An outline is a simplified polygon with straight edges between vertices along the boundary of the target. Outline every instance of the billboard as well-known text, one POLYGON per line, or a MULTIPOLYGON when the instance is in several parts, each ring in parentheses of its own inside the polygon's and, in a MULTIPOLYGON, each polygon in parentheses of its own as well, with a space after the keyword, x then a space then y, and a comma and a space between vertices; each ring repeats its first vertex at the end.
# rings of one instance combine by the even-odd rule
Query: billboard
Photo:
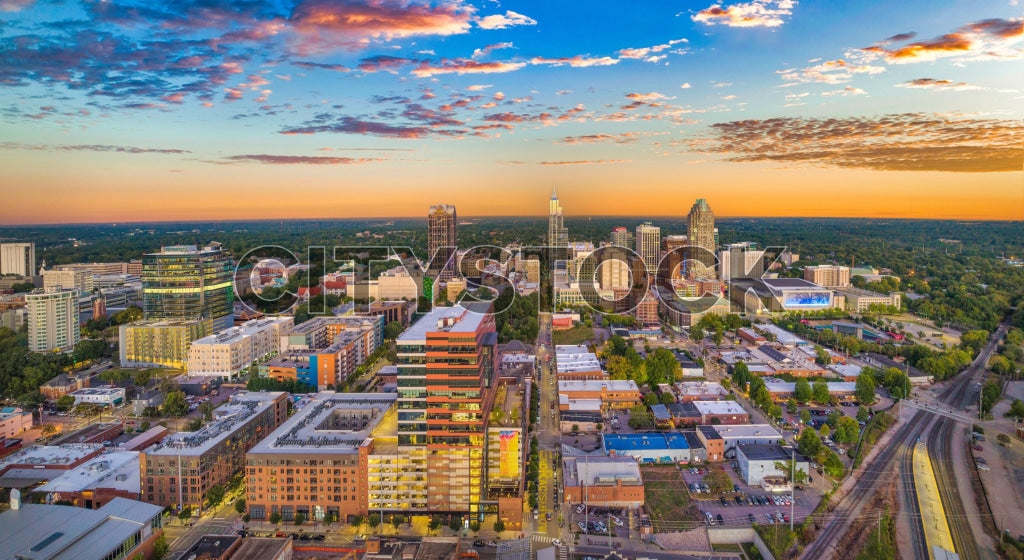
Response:
POLYGON ((521 469, 520 446, 520 430, 499 430, 499 443, 500 459, 499 478, 519 478, 521 469))
POLYGON ((831 306, 831 293, 826 291, 820 292, 785 292, 783 303, 784 307, 788 309, 797 308, 823 308, 831 306))

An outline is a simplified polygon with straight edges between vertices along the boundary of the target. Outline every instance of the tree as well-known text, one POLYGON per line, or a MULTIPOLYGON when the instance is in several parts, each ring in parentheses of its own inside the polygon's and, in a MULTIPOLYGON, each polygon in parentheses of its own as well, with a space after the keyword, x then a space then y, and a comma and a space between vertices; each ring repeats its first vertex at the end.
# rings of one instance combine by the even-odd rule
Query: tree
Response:
POLYGON ((170 548, 166 540, 165 536, 162 534, 156 538, 153 545, 151 560, 164 560, 170 552, 170 548))
POLYGON ((75 397, 69 394, 65 394, 58 398, 56 405, 58 409, 62 411, 66 411, 70 409, 74 406, 75 401, 75 397))
POLYGON ((505 525, 503 521, 499 518, 494 522, 493 529, 496 533, 501 533, 505 531, 505 525))
POLYGON ((875 384, 872 376, 858 376, 855 386, 855 394, 857 399, 861 402, 869 405, 873 403, 875 399, 875 384))
POLYGON ((845 472, 845 468, 839 457, 835 452, 829 451, 826 458, 823 467, 827 475, 834 478, 841 478, 845 472))
POLYGON ((772 403, 767 410, 768 415, 774 419, 778 419, 782 417, 782 410, 780 406, 776 403, 772 403))
POLYGON ((842 416, 838 421, 837 427, 834 434, 834 440, 839 443, 851 444, 856 442, 860 434, 860 427, 856 420, 847 416, 842 416))
POLYGON ((367 522, 371 530, 375 530, 377 526, 379 526, 381 522, 381 518, 379 514, 375 513, 369 515, 367 522))
POLYGON ((191 506, 186 506, 178 513, 178 518, 183 521, 192 518, 192 510, 191 506))
POLYGON ((815 380, 812 386, 812 398, 816 403, 825 404, 829 402, 830 396, 827 384, 825 380, 819 378, 815 380))
POLYGON ((1005 446, 1009 446, 1011 441, 1010 437, 1006 433, 1001 433, 997 435, 997 441, 1000 445, 1005 446))
POLYGON ((674 403, 675 399, 671 393, 667 392, 660 393, 659 399, 662 404, 666 405, 674 403))
POLYGON ((722 493, 731 491, 733 488, 733 483, 731 479, 724 469, 719 467, 711 469, 705 477, 704 482, 708 484, 709 490, 713 493, 722 493))
POLYGON ((829 425, 828 424, 824 424, 820 427, 819 431, 820 433, 822 438, 828 438, 831 433, 831 429, 829 425))
POLYGON ((246 501, 244 498, 240 498, 234 502, 234 507, 235 511, 240 514, 244 514, 246 510, 246 501))
POLYGON ((644 363, 645 368, 647 375, 647 383, 652 387, 662 383, 670 383, 681 377, 682 373, 681 365, 672 351, 666 348, 659 347, 654 349, 648 356, 644 363))
POLYGON ((139 388, 147 386, 150 381, 152 377, 151 372, 147 369, 135 371, 132 375, 132 380, 134 385, 139 388))
POLYGON ((303 524, 305 522, 306 518, 305 514, 300 512, 295 514, 294 519, 294 525, 298 526, 303 524))
POLYGON ((800 421, 804 424, 810 424, 811 418, 810 410, 804 409, 800 411, 800 421))
POLYGON ((812 389, 809 381, 805 378, 801 377, 796 380, 794 391, 794 397, 798 403, 804 404, 811 400, 812 396, 812 389))
POLYGON ((733 366, 732 379, 740 391, 746 391, 751 378, 749 368, 743 361, 739 361, 733 366))
POLYGON ((461 516, 454 516, 451 520, 449 527, 451 530, 456 532, 462 529, 463 524, 461 516))
POLYGON ((282 520, 281 514, 277 511, 273 511, 269 517, 269 522, 275 525, 279 524, 282 520))
POLYGON ((208 489, 206 495, 208 501, 209 507, 216 507, 223 500, 226 490, 224 486, 220 484, 216 484, 208 489))
POLYGON ((857 421, 862 422, 866 422, 870 417, 870 412, 868 408, 862 405, 858 409, 856 417, 857 421))
POLYGON ((645 405, 651 406, 659 403, 658 397, 655 393, 651 392, 645 394, 643 400, 645 405))
POLYGON ((353 517, 352 521, 352 525, 356 527, 357 529, 366 522, 366 518, 362 515, 357 515, 353 517))
POLYGON ((402 332, 404 328, 401 322, 397 321, 391 321, 385 326, 384 333, 384 338, 387 340, 393 340, 397 339, 398 335, 402 332))
POLYGON ((401 525, 403 521, 401 516, 397 515, 393 515, 392 518, 391 523, 396 532, 397 532, 401 525))
POLYGON ((45 437, 46 436, 52 435, 57 432, 57 427, 53 424, 44 424, 41 429, 41 435, 45 437))
POLYGON ((470 523, 470 531, 474 533, 474 534, 479 532, 481 528, 480 522, 475 520, 470 523))
POLYGON ((823 447, 821 440, 815 431, 809 427, 803 430, 798 438, 798 451, 803 455, 810 457, 817 456, 823 447))
POLYGON ((1024 420, 1024 402, 1016 398, 1012 403, 1010 408, 1005 415, 1007 417, 1018 418, 1016 419, 1024 420))
POLYGON ((650 412, 646 406, 642 404, 638 404, 630 409, 629 424, 634 430, 644 428, 650 428, 654 426, 653 418, 650 412))
POLYGON ((791 414, 797 413, 798 408, 798 404, 795 399, 791 398, 786 401, 786 411, 791 414))
POLYGON ((161 407, 162 414, 169 417, 180 417, 187 414, 189 406, 182 391, 179 390, 168 393, 165 397, 164 402, 161 407))
POLYGON ((432 516, 429 521, 428 526, 429 531, 433 533, 437 531, 442 526, 442 522, 441 518, 436 516, 432 516))

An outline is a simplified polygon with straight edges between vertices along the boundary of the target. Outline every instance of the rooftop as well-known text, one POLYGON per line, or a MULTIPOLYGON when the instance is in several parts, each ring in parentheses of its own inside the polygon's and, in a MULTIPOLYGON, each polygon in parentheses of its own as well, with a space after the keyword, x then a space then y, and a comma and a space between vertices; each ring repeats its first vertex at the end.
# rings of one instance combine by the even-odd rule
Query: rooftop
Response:
POLYGON ((744 424, 740 425, 729 425, 711 426, 711 428, 719 434, 724 439, 763 438, 781 439, 782 435, 768 424, 744 424))
POLYGON ((0 420, 6 419, 6 418, 14 416, 28 414, 32 413, 22 410, 24 409, 13 407, 3 407, 0 411, 0 420))
POLYGON ((324 391, 317 394, 295 414, 249 451, 249 455, 287 453, 322 454, 353 453, 369 439, 395 405, 398 395, 382 393, 336 393, 332 391, 324 391))
POLYGON ((196 432, 180 432, 170 435, 160 442, 146 449, 147 455, 201 455, 232 435, 250 419, 273 406, 275 399, 286 394, 282 392, 241 392, 232 396, 228 404, 222 405, 214 410, 214 419, 196 432))
POLYGON ((801 278, 762 278, 762 282, 770 288, 775 289, 812 289, 819 290, 823 288, 817 284, 801 278))
POLYGON ((34 446, 22 449, 0 460, 0 472, 6 467, 17 465, 30 465, 34 468, 41 468, 72 465, 103 449, 101 444, 67 444, 59 446, 34 446))
POLYGON ((271 558, 277 558, 285 548, 290 546, 291 542, 287 539, 246 537, 243 541, 242 545, 237 549, 231 557, 232 560, 265 560, 271 558))
POLYGON ((605 451, 619 451, 665 449, 689 449, 686 438, 679 433, 673 432, 647 432, 649 433, 625 434, 603 434, 603 443, 605 451))
POLYGON ((564 486, 614 486, 620 483, 625 486, 633 486, 642 485, 641 475, 637 461, 630 457, 567 457, 563 459, 564 486))
MULTIPOLYGON (((792 452, 791 448, 784 448, 778 445, 768 444, 740 444, 738 447, 740 452, 750 460, 767 461, 789 461, 792 457, 792 452)), ((796 457, 802 462, 807 460, 801 455, 797 454, 796 457)))
POLYGON ((773 324, 758 324, 756 328, 761 331, 773 334, 778 342, 784 345, 806 344, 807 341, 792 333, 773 324))
POLYGON ((570 380, 558 381, 558 392, 579 392, 583 391, 588 392, 615 391, 639 391, 637 384, 631 380, 570 380))
POLYGON ((472 333, 476 331, 485 317, 484 313, 477 312, 461 305, 456 305, 452 307, 436 307, 412 325, 398 337, 398 344, 425 341, 428 333, 435 332, 451 332, 472 333))
POLYGON ((0 558, 17 558, 21 560, 77 560, 101 558, 118 548, 121 543, 150 524, 153 518, 162 514, 163 507, 118 497, 96 510, 67 506, 22 503, 19 510, 9 510, 0 515, 0 558))
POLYGON ((178 558, 192 560, 205 560, 218 559, 222 557, 234 547, 238 545, 242 537, 229 535, 204 535, 191 547, 183 554, 178 558))
POLYGON ((117 387, 95 387, 93 388, 83 388, 70 393, 71 396, 101 395, 115 395, 124 393, 126 389, 117 387))
POLYGON ((139 453, 131 451, 114 451, 102 454, 68 471, 39 488, 35 491, 48 493, 53 492, 78 492, 98 488, 110 488, 138 493, 140 488, 139 453))
POLYGON ((839 364, 833 364, 826 367, 828 369, 844 377, 851 377, 860 375, 863 368, 857 365, 839 364))
POLYGON ((746 415, 747 411, 735 401, 723 400, 725 401, 694 401, 693 404, 698 411, 703 415, 746 415))
MULTIPOLYGON (((795 391, 795 383, 776 380, 765 379, 765 385, 769 392, 786 393, 791 393, 795 391)), ((851 393, 855 392, 856 386, 856 382, 826 382, 830 393, 851 393)))
POLYGON ((680 394, 686 396, 723 396, 729 393, 720 383, 703 381, 701 382, 679 382, 675 383, 675 387, 680 394))
POLYGON ((291 323, 294 319, 291 317, 272 317, 261 319, 254 319, 246 322, 238 326, 231 327, 216 334, 210 335, 192 342, 192 346, 199 345, 229 344, 257 334, 270 328, 276 324, 284 327, 291 323))

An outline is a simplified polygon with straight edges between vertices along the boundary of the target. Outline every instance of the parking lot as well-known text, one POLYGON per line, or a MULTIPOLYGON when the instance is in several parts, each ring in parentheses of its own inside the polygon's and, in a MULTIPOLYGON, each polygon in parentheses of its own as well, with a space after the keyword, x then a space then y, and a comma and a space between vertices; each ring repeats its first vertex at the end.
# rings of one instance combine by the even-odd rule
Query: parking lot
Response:
POLYGON ((694 474, 689 470, 684 471, 684 476, 692 497, 703 515, 710 513, 715 524, 736 525, 750 525, 752 521, 761 524, 780 522, 786 522, 792 512, 794 523, 801 523, 814 509, 820 501, 820 495, 812 488, 794 490, 792 503, 776 502, 772 499, 789 500, 789 494, 773 494, 766 492, 759 486, 751 487, 745 484, 731 468, 726 469, 738 491, 717 495, 704 492, 696 493, 689 486, 694 483, 701 484, 706 473, 694 474))
POLYGON ((590 534, 610 535, 614 537, 629 538, 629 513, 626 509, 596 507, 592 506, 587 510, 583 509, 582 504, 577 504, 568 509, 572 532, 584 532, 590 534))

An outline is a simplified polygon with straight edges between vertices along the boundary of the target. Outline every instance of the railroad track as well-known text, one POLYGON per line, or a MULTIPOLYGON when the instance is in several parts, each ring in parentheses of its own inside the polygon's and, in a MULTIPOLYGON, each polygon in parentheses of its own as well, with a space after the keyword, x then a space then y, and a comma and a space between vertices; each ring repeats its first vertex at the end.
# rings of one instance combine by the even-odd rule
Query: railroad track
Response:
POLYGON ((899 486, 905 511, 910 520, 910 534, 914 558, 928 558, 928 549, 921 517, 920 507, 917 497, 913 466, 914 446, 910 445, 901 446, 899 474, 899 486))
POLYGON ((978 560, 977 545, 969 523, 953 470, 953 462, 954 454, 951 449, 951 439, 955 423, 948 419, 939 419, 928 435, 927 444, 928 452, 931 459, 936 478, 936 483, 943 506, 955 550, 961 560, 978 560))

